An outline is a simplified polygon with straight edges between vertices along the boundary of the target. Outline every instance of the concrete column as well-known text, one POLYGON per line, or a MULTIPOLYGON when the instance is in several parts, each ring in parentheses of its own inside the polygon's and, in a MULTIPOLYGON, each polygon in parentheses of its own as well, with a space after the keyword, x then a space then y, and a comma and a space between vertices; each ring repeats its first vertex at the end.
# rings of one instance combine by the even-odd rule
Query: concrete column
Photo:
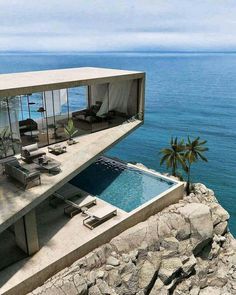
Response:
POLYGON ((39 250, 39 246, 37 228, 35 210, 32 210, 24 216, 14 224, 15 236, 17 246, 21 248, 23 251, 29 255, 33 254, 39 250))

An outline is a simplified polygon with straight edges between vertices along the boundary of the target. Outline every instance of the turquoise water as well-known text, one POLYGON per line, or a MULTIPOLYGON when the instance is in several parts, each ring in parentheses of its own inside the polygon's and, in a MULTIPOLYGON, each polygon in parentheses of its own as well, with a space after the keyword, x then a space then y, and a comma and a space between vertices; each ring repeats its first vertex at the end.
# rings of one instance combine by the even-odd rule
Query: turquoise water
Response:
POLYGON ((174 182, 169 182, 150 173, 147 173, 141 170, 136 169, 116 161, 102 157, 100 158, 72 180, 70 182, 75 185, 93 195, 97 196, 107 202, 122 209, 127 212, 129 212, 155 197, 168 189, 174 185, 174 182))
POLYGON ((204 183, 215 191, 218 199, 231 215, 230 225, 232 233, 236 234, 236 204, 235 200, 236 190, 236 54, 177 54, 137 53, 124 53, 120 54, 110 53, 102 54, 52 55, 0 55, 0 73, 73 67, 88 66, 106 67, 146 71, 147 75, 146 92, 146 105, 145 124, 115 147, 107 154, 119 157, 127 161, 143 162, 147 166, 164 172, 166 167, 159 167, 159 152, 161 148, 166 146, 172 135, 185 137, 189 135, 195 136, 200 135, 203 139, 207 139, 210 150, 207 154, 209 163, 200 163, 193 168, 193 180, 204 183))

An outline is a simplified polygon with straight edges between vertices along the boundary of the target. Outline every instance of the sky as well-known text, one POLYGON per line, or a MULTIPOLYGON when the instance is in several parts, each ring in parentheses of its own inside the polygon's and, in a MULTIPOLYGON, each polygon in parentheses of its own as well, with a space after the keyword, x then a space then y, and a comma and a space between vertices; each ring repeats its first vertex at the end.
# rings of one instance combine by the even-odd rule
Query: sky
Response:
POLYGON ((0 51, 236 51, 236 0, 143 0, 11 0, 0 0, 0 51))

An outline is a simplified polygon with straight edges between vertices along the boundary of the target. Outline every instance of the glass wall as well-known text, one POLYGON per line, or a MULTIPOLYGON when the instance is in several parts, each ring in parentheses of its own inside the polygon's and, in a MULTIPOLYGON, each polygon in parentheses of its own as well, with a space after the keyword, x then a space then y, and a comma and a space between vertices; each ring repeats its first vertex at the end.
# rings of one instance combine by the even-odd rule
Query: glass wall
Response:
POLYGON ((97 84, 66 89, 62 89, 37 93, 30 93, 20 96, 0 99, 0 138, 1 142, 0 149, 0 158, 19 152, 19 140, 23 146, 32 144, 37 142, 40 147, 66 140, 68 136, 65 132, 65 127, 68 123, 68 120, 72 120, 74 126, 77 130, 76 136, 101 130, 121 124, 137 115, 138 107, 138 80, 121 81, 109 83, 97 84))

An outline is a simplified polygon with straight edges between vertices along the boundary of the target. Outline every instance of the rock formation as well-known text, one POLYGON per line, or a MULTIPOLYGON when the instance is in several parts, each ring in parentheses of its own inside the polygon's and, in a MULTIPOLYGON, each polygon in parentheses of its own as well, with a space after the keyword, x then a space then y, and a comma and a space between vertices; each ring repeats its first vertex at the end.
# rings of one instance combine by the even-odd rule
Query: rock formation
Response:
POLYGON ((185 196, 180 202, 172 205, 145 221, 127 230, 104 245, 96 249, 69 267, 58 273, 30 294, 59 294, 82 295, 87 294, 91 295, 112 294, 129 295, 133 294, 142 295, 146 294, 155 295, 173 294, 178 295, 185 294, 198 295, 217 295, 236 294, 236 242, 228 230, 227 221, 230 215, 218 203, 212 190, 208 189, 202 184, 195 184, 193 191, 189 196, 185 196))

